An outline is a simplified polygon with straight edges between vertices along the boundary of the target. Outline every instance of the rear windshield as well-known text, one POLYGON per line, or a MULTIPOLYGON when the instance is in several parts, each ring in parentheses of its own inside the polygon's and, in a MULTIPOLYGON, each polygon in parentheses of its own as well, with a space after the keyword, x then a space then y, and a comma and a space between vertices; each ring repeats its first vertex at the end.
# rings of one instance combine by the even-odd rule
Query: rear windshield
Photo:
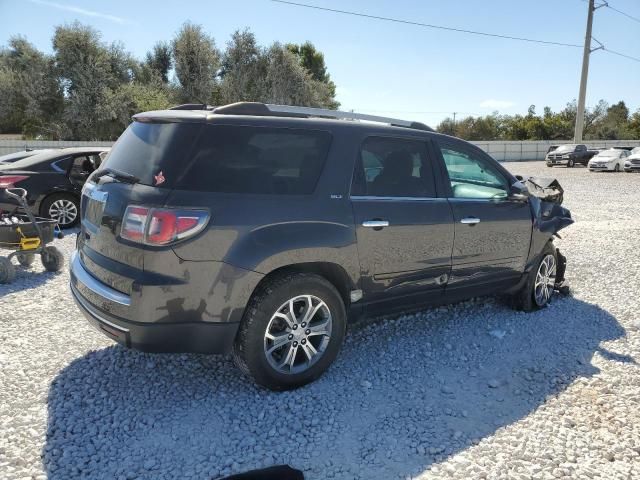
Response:
POLYGON ((214 125, 207 125, 203 131, 190 167, 182 179, 176 184, 176 188, 214 192, 260 194, 309 194, 313 192, 325 162, 331 139, 330 133, 310 130, 278 128, 214 125))
POLYGON ((203 125, 191 123, 151 123, 133 122, 118 139, 102 166, 133 175, 144 185, 157 185, 156 177, 161 173, 164 179, 162 187, 170 187, 188 163, 192 148, 203 125))
POLYGON ((159 174, 163 177, 162 187, 225 193, 275 194, 309 194, 313 192, 325 162, 331 140, 329 132, 311 130, 221 125, 207 125, 191 123, 148 123, 134 122, 121 136, 105 161, 104 166, 133 175, 146 185, 156 185, 159 174))

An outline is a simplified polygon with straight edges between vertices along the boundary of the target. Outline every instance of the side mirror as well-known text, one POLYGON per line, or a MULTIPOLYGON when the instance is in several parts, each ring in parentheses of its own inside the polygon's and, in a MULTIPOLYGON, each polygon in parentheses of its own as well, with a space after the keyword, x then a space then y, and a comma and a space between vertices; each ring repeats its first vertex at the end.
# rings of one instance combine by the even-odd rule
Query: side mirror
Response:
POLYGON ((527 188, 520 180, 511 186, 511 190, 507 200, 513 201, 522 202, 527 202, 529 197, 527 188))
POLYGON ((525 194, 519 193, 511 193, 508 198, 508 200, 512 201, 521 202, 527 202, 529 197, 525 194))

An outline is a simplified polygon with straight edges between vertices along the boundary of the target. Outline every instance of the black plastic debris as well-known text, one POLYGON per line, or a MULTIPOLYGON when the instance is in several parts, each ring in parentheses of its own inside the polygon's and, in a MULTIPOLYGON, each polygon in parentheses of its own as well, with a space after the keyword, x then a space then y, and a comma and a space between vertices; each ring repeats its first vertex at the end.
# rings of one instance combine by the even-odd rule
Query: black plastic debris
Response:
POLYGON ((221 480, 304 480, 304 476, 302 471, 293 468, 287 465, 278 465, 262 469, 254 470, 218 479, 221 480))

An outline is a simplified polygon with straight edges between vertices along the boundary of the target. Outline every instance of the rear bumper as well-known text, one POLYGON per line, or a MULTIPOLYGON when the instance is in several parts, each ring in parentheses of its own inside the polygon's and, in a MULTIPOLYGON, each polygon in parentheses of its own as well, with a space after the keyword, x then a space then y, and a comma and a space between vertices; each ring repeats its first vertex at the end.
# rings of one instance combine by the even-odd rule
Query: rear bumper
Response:
POLYGON ((147 324, 139 324, 112 316, 90 305, 72 285, 71 290, 74 300, 89 323, 102 333, 123 346, 144 352, 161 353, 226 353, 230 352, 240 323, 227 323, 147 324))
MULTIPOLYGON (((72 295, 82 313, 95 328, 112 339, 126 347, 148 352, 195 353, 228 353, 231 349, 239 324, 240 302, 237 308, 233 308, 228 304, 221 304, 209 298, 206 304, 206 310, 213 310, 217 318, 225 321, 193 321, 193 311, 174 311, 157 322, 140 312, 159 309, 150 304, 157 301, 167 302, 167 296, 159 297, 155 288, 147 289, 143 287, 131 296, 114 289, 94 277, 84 266, 78 254, 74 252, 70 262, 70 287, 72 295)), ((193 297, 187 301, 202 301, 198 295, 198 289, 192 286, 193 297)), ((180 302, 186 301, 182 296, 180 302)))

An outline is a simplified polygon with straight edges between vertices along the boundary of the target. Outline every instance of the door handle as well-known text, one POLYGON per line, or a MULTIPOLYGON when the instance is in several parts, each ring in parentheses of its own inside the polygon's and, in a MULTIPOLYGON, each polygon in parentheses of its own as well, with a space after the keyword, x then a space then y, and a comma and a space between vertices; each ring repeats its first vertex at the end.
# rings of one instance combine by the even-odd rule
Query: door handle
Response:
POLYGON ((384 220, 367 220, 369 221, 364 221, 362 224, 363 227, 367 227, 376 229, 380 229, 384 227, 388 227, 389 226, 389 222, 384 220))
POLYGON ((480 223, 480 219, 476 217, 465 217, 459 222, 463 224, 474 225, 480 223))

